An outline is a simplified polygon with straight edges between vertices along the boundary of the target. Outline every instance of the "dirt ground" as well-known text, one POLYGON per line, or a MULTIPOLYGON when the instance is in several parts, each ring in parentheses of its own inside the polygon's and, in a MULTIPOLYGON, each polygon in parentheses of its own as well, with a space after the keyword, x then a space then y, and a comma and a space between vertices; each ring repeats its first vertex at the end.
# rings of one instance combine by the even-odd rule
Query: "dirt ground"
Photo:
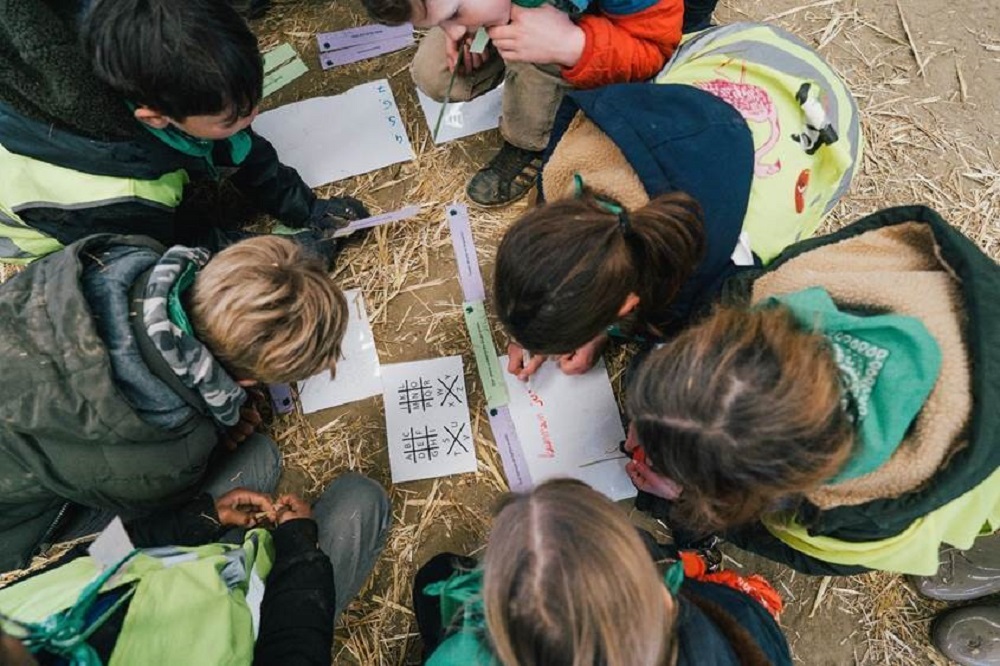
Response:
MULTIPOLYGON (((346 286, 359 286, 366 292, 382 363, 450 354, 464 355, 477 437, 480 473, 392 487, 395 523, 386 552, 371 582, 337 629, 334 663, 391 664, 415 663, 420 648, 409 606, 409 584, 414 568, 442 549, 468 554, 479 548, 488 527, 490 508, 505 487, 482 408, 483 399, 459 309, 461 297, 443 213, 445 203, 464 200, 464 182, 499 144, 496 131, 437 148, 431 144, 406 68, 413 49, 322 73, 316 63, 315 33, 368 22, 356 2, 277 2, 269 17, 254 24, 265 46, 291 41, 313 71, 266 102, 273 106, 320 94, 336 94, 360 82, 388 77, 418 155, 417 161, 329 186, 328 193, 357 195, 379 213, 417 202, 426 206, 419 220, 379 231, 348 250, 337 274, 346 286)), ((926 203, 936 208, 996 258, 1000 234, 996 128, 1000 118, 1000 7, 988 0, 821 0, 817 2, 724 0, 715 16, 718 23, 760 19, 776 22, 816 46, 847 79, 863 111, 867 148, 863 171, 822 230, 828 231, 878 208, 905 203, 926 203)), ((929 621, 938 608, 917 598, 899 578, 885 573, 847 579, 810 578, 733 548, 726 548, 728 566, 766 575, 784 595, 787 605, 782 621, 797 662, 812 665, 945 663, 925 641, 929 621)), ((374 399, 310 416, 279 417, 272 430, 286 454, 285 486, 313 493, 345 467, 360 469, 389 485, 380 399, 374 399)), ((504 228, 527 204, 521 203, 500 211, 470 211, 484 275, 489 283, 493 249, 504 228)), ((612 368, 621 368, 626 351, 609 360, 612 368)))
MULTIPOLYGON (((438 147, 432 145, 406 68, 414 49, 323 72, 319 66, 314 34, 368 23, 358 1, 275 0, 271 13, 253 25, 265 49, 281 42, 291 42, 311 71, 265 101, 265 109, 314 96, 336 94, 367 80, 389 78, 418 159, 319 189, 321 195, 349 194, 363 199, 376 214, 416 203, 425 206, 417 219, 386 227, 350 244, 335 274, 343 286, 363 289, 382 363, 460 354, 464 357, 480 468, 478 473, 390 487, 381 399, 377 398, 304 417, 295 414, 275 418, 269 428, 286 456, 281 488, 313 495, 344 469, 357 469, 381 481, 391 492, 395 524, 373 578, 338 626, 331 659, 337 664, 416 664, 420 649, 410 605, 410 584, 415 568, 441 550, 474 554, 488 530, 490 509, 506 486, 484 413, 484 400, 460 310, 461 298, 443 206, 464 199, 464 182, 500 145, 497 131, 438 147)), ((932 205, 995 258, 1000 258, 1000 175, 996 129, 1000 121, 1000 6, 993 0, 768 0, 722 0, 715 21, 769 20, 791 30, 821 51, 849 82, 862 110, 867 145, 864 169, 821 231, 828 231, 876 209, 906 202, 932 205)), ((938 608, 917 598, 900 578, 882 573, 848 579, 813 579, 727 546, 727 566, 766 575, 784 596, 787 605, 781 621, 799 664, 944 664, 925 640, 929 621, 938 608)), ((482 268, 489 289, 494 248, 505 227, 528 205, 524 202, 488 212, 469 209, 482 268)), ((621 369, 629 350, 617 350, 608 361, 620 397, 621 369)), ((506 339, 495 329, 498 348, 506 339)))

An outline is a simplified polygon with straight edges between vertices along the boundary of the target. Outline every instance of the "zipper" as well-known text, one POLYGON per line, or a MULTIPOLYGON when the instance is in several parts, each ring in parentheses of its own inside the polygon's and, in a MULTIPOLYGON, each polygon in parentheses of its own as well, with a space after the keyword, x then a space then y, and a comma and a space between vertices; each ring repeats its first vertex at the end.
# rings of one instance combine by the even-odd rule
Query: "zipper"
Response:
POLYGON ((49 541, 54 535, 63 519, 70 507, 70 502, 64 502, 52 522, 29 554, 29 558, 46 550, 52 545, 49 541))

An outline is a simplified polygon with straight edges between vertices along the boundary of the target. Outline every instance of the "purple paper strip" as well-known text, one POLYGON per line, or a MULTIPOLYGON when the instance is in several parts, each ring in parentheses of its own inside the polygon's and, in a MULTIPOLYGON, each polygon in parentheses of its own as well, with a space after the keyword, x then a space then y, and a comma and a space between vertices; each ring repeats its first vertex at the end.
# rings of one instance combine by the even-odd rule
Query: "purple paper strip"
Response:
POLYGON ((463 300, 468 302, 477 301, 486 301, 485 290, 477 258, 466 205, 457 203, 450 205, 447 209, 447 214, 458 271, 458 277, 463 293, 463 300))
POLYGON ((488 417, 493 435, 511 492, 523 492, 529 490, 532 486, 530 475, 518 436, 507 406, 487 409, 488 417))
POLYGON ((280 414, 290 413, 294 408, 294 399, 289 385, 285 384, 270 384, 268 387, 274 411, 280 414))
POLYGON ((412 36, 406 36, 354 46, 320 54, 320 62, 323 70, 356 62, 406 48, 414 43, 412 36))
POLYGON ((334 238, 346 236, 356 231, 374 227, 411 218, 417 215, 420 211, 420 205, 411 205, 395 211, 357 220, 334 232, 333 236, 334 238))
POLYGON ((320 52, 324 53, 328 51, 365 44, 372 42, 402 37, 412 37, 413 27, 409 22, 398 26, 390 26, 375 24, 357 27, 344 30, 316 34, 320 52))

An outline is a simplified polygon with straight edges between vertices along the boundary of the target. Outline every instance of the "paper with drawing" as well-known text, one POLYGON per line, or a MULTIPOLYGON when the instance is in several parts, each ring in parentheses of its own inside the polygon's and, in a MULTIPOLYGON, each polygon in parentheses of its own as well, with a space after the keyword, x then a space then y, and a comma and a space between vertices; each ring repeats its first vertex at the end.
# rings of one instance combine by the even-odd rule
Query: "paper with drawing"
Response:
POLYGON ((335 378, 331 378, 326 370, 298 384, 299 394, 303 412, 307 414, 377 395, 382 392, 381 371, 363 295, 360 290, 345 290, 349 313, 349 319, 342 347, 342 358, 337 362, 335 378))
POLYGON ((475 471, 477 467, 474 444, 469 417, 463 363, 460 355, 384 366, 382 376, 387 428, 387 436, 392 482, 396 483, 475 471))
MULTIPOLYGON (((614 500, 635 496, 636 490, 624 470, 627 461, 618 450, 619 443, 626 438, 604 363, 602 361, 585 375, 569 376, 561 372, 556 363, 548 362, 527 382, 522 382, 509 373, 504 373, 510 399, 509 408, 521 445, 532 483, 536 485, 554 477, 572 477, 585 482, 614 500)), ((507 368, 508 358, 504 355, 500 360, 502 367, 507 368)))
POLYGON ((253 129, 273 144, 282 162, 296 169, 310 188, 364 173, 397 163, 412 160, 415 156, 387 79, 382 79, 357 86, 340 95, 313 98, 279 107, 260 115, 253 123, 253 129))
MULTIPOLYGON (((435 143, 439 145, 457 139, 498 127, 502 108, 503 83, 496 88, 468 102, 454 102, 447 105, 435 143)), ((418 98, 429 128, 432 133, 439 117, 442 104, 435 101, 417 89, 418 98)))

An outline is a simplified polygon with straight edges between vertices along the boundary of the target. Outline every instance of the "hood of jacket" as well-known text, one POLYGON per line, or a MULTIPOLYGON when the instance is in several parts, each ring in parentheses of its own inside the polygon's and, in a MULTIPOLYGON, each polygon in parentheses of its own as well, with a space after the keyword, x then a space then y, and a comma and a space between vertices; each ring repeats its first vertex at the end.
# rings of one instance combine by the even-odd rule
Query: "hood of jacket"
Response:
POLYGON ((829 536, 848 541, 868 541, 896 535, 917 519, 954 500, 985 481, 1000 465, 1000 417, 992 407, 1000 397, 1000 351, 994 342, 1000 338, 1000 267, 960 232, 927 207, 913 206, 887 209, 864 218, 835 233, 791 246, 761 276, 737 278, 725 286, 729 297, 745 292, 749 282, 753 301, 810 286, 823 286, 838 303, 871 311, 889 311, 919 318, 943 351, 939 379, 902 443, 886 463, 867 475, 841 483, 825 485, 810 494, 801 519, 812 534, 829 536))
MULTIPOLYGON (((212 419, 194 411, 188 420, 169 430, 148 424, 132 408, 115 383, 111 359, 95 325, 92 312, 81 287, 84 254, 95 255, 112 243, 147 245, 163 250, 145 238, 102 235, 85 239, 35 263, 0 287, 0 354, 5 379, 0 386, 0 529, 6 536, 0 547, 0 571, 24 563, 49 526, 53 513, 63 501, 108 508, 138 508, 179 501, 191 494, 207 467, 208 457, 219 439, 212 419)), ((169 386, 169 377, 159 375, 169 386)))
POLYGON ((627 83, 568 93, 557 114, 541 177, 542 198, 555 199, 573 196, 573 175, 580 174, 586 186, 633 209, 642 207, 653 197, 675 191, 684 191, 698 201, 703 211, 706 252, 696 271, 675 299, 674 311, 678 318, 684 318, 716 292, 723 280, 737 270, 731 259, 743 227, 754 173, 754 141, 745 120, 735 108, 709 93, 688 85, 669 84, 627 83))
POLYGON ((89 62, 79 42, 79 26, 86 4, 80 0, 0 0, 0 100, 21 114, 45 125, 101 140, 121 140, 135 137, 142 133, 119 95, 94 75, 89 62))

